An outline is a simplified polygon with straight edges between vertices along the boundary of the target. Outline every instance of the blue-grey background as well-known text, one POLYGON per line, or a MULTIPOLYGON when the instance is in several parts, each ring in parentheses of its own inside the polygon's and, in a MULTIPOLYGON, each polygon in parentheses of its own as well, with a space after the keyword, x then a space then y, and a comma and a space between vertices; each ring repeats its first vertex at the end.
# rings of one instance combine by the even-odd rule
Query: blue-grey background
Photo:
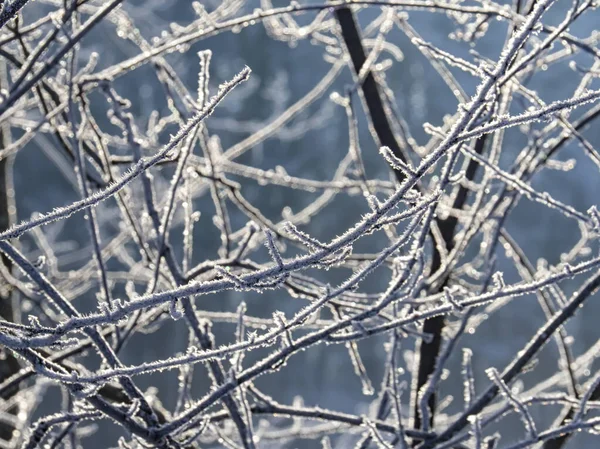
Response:
MULTIPOLYGON (((234 33, 228 31, 193 44, 183 53, 175 52, 166 57, 192 92, 196 92, 199 50, 212 49, 211 86, 214 93, 218 84, 229 79, 247 64, 252 70, 251 80, 231 94, 208 121, 210 131, 219 135, 224 150, 270 122, 313 87, 332 66, 323 59, 323 48, 304 40, 293 46, 271 39, 259 23, 234 33)), ((327 99, 332 91, 340 91, 353 80, 346 67, 326 94, 285 127, 285 131, 247 152, 237 161, 265 169, 282 165, 289 174, 320 180, 330 179, 338 164, 348 151, 348 132, 344 110, 327 99)), ((294 356, 280 372, 256 379, 256 385, 283 403, 290 403, 300 395, 305 403, 358 414, 367 413, 371 397, 362 395, 360 380, 355 376, 347 353, 342 347, 321 345, 294 356)), ((428 136, 422 129, 425 121, 439 126, 446 115, 456 112, 457 101, 432 66, 397 27, 387 38, 401 49, 404 58, 385 74, 400 111, 419 144, 424 145, 428 136)), ((27 219, 34 211, 47 211, 79 198, 72 169, 53 152, 54 139, 47 135, 32 142, 15 160, 15 183, 19 219, 27 219)), ((461 343, 473 349, 477 387, 481 389, 489 382, 483 370, 489 367, 502 369, 546 320, 534 296, 519 297, 497 311, 472 335, 466 334, 461 343)), ((524 200, 509 219, 506 225, 534 263, 541 257, 553 264, 579 239, 578 227, 555 212, 524 200)), ((549 192, 582 212, 597 202, 600 175, 576 144, 568 144, 557 157, 561 160, 575 158, 579 164, 570 173, 547 169, 535 177, 534 188, 549 192)), ((456 25, 446 14, 409 11, 409 22, 425 40, 468 59, 470 48, 495 61, 506 38, 506 23, 491 19, 488 34, 473 47, 447 38, 456 25)), ((163 91, 150 67, 143 67, 122 77, 114 84, 120 94, 130 99, 137 125, 144 130, 151 110, 168 113, 163 91)), ((172 22, 187 24, 194 17, 190 1, 125 1, 123 6, 148 41, 172 22)), ((188 334, 182 322, 169 322, 153 334, 135 336, 122 354, 124 363, 131 364, 163 358, 185 350, 188 334)), ((241 299, 247 302, 249 315, 269 317, 275 309, 291 313, 304 303, 280 291, 260 295, 234 292, 197 298, 197 307, 218 311, 235 311, 241 299)), ((317 194, 260 185, 240 178, 245 197, 273 221, 280 221, 284 206, 296 212, 316 198, 317 194)), ((91 258, 87 229, 81 216, 75 216, 66 222, 45 227, 67 269, 79 266, 91 258)), ((324 241, 347 229, 367 208, 361 196, 340 195, 305 229, 324 241)), ((83 40, 81 54, 96 50, 100 55, 99 68, 106 67, 139 53, 134 46, 117 37, 113 24, 102 24, 83 40)), ((571 96, 581 76, 565 63, 558 63, 537 74, 529 83, 547 103, 571 96)), ((598 298, 594 296, 566 327, 574 338, 573 351, 577 356, 598 341, 598 298)), ((195 233, 195 262, 215 257, 220 238, 212 222, 213 206, 207 195, 193 204, 203 213, 195 233)), ((361 148, 369 177, 391 178, 366 127, 363 113, 359 111, 361 148)), ((361 353, 374 386, 378 389, 383 371, 385 336, 361 342, 361 353)), ((168 409, 174 406, 176 371, 136 378, 142 390, 154 384, 168 409)), ((553 342, 541 354, 538 367, 523 378, 527 388, 557 369, 557 353, 553 342)), ((456 357, 449 365, 451 373, 444 392, 455 397, 447 411, 456 413, 462 406, 460 369, 456 357)), ((517 129, 506 132, 502 162, 505 169, 527 141, 517 129)), ((588 37, 600 24, 600 13, 594 11, 579 19, 569 30, 578 37, 588 37)), ((85 447, 102 448, 115 444, 115 426, 102 425, 94 437, 84 440, 85 447)), ((523 435, 523 426, 514 416, 501 421, 503 446, 523 435)), ((199 365, 195 369, 195 393, 198 398, 210 387, 205 368, 199 365)), ((569 3, 561 0, 545 17, 545 24, 559 24, 569 3)), ((579 434, 571 440, 570 447, 596 448, 599 439, 579 434)), ((382 290, 387 278, 383 272, 368 279, 365 291, 382 290)), ((477 84, 473 78, 452 70, 468 94, 472 94, 477 84)), ((226 343, 232 338, 234 326, 215 327, 218 343, 226 343)), ((382 235, 358 244, 357 250, 369 252, 381 247, 382 235)), ((516 272, 501 256, 498 267, 505 272, 506 282, 517 282, 516 272)), ((414 340, 403 341, 404 365, 408 372, 414 340)), ((48 396, 44 409, 55 412, 60 397, 56 391, 48 396)), ((378 7, 359 14, 363 27, 380 13, 378 7)), ((49 6, 40 1, 27 6, 31 15, 42 14, 49 6)), ((583 133, 592 144, 599 142, 600 133, 594 125, 583 133)), ((550 424, 550 414, 535 414, 541 430, 550 424)), ((108 222, 102 230, 102 238, 107 242, 116 231, 108 222)), ((293 443, 288 447, 319 447, 319 440, 293 443)), ((87 309, 85 302, 94 300, 93 292, 78 299, 78 308, 87 309)), ((588 56, 577 56, 577 62, 587 68, 594 62, 588 56)), ((100 219, 113 207, 107 203, 97 208, 100 219)), ((335 439, 334 447, 349 447, 350 439, 335 439)), ((563 284, 569 294, 582 279, 563 284)), ((333 283, 342 279, 342 273, 327 273, 333 283)), ((247 12, 261 5, 257 2, 248 2, 247 12)), ((510 111, 521 112, 517 100, 510 111)), ((209 10, 219 2, 204 2, 209 10)), ((234 213, 234 224, 244 224, 234 213)), ((181 233, 173 232, 176 246, 181 233)), ((304 23, 312 14, 298 19, 304 23)), ((260 447, 270 447, 266 440, 260 447)), ((29 245, 32 256, 37 252, 29 245)))

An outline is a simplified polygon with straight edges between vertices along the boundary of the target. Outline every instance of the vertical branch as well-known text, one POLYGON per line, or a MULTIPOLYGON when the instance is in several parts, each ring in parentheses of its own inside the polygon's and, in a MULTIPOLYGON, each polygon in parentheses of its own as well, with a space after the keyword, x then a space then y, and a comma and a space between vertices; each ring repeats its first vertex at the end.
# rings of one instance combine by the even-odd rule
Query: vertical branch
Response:
MULTIPOLYGON (((379 141, 379 146, 386 146, 390 148, 395 156, 406 163, 407 159, 403 153, 395 137, 390 123, 388 119, 378 85, 373 73, 370 69, 363 77, 364 80, 360 86, 368 112, 370 123, 379 141)), ((346 46, 352 61, 354 73, 358 76, 367 59, 356 20, 352 11, 348 8, 338 8, 334 13, 340 27, 342 37, 346 46)), ((403 172, 399 170, 394 170, 395 176, 400 183, 404 180, 405 176, 403 172)))
MULTIPOLYGON (((445 325, 445 317, 441 315, 426 319, 423 326, 423 332, 432 336, 429 341, 418 340, 416 349, 417 359, 415 366, 416 371, 412 389, 413 393, 412 404, 415 428, 421 428, 422 424, 420 414, 418 410, 418 393, 427 382, 435 369, 436 361, 442 345, 442 332, 445 325)), ((388 146, 396 157, 406 163, 408 159, 397 142, 387 115, 375 76, 371 71, 362 77, 361 89, 373 129, 381 145, 388 146)), ((335 15, 340 27, 345 44, 350 55, 355 73, 359 74, 367 59, 356 20, 352 11, 348 8, 340 8, 335 10, 335 15)), ((451 215, 444 220, 436 219, 436 224, 439 229, 445 249, 450 252, 454 243, 454 236, 458 223, 458 219, 451 215)), ((453 209, 460 210, 465 206, 468 192, 464 186, 460 186, 452 205, 453 209)), ((431 269, 432 274, 438 271, 442 265, 442 257, 436 245, 433 245, 431 269)), ((474 180, 478 166, 477 161, 471 160, 466 170, 465 177, 469 180, 474 180)), ((433 425, 436 399, 436 394, 430 394, 428 402, 428 406, 430 410, 430 425, 433 425)), ((474 151, 478 154, 482 154, 486 144, 486 134, 476 140, 474 151)), ((445 276, 440 285, 436 286, 435 291, 430 293, 441 292, 447 285, 448 280, 445 276)), ((395 169, 394 174, 398 182, 402 182, 406 175, 400 170, 395 169)))
MULTIPOLYGON (((395 136, 388 118, 375 76, 371 70, 364 76, 361 88, 371 125, 378 139, 380 145, 389 147, 395 157, 406 163, 408 159, 402 150, 395 136)), ((426 383, 435 368, 435 362, 440 351, 442 340, 442 332, 445 320, 443 316, 437 316, 425 320, 423 332, 432 335, 431 341, 419 341, 417 351, 418 356, 417 367, 417 375, 413 387, 413 392, 418 392, 426 383)), ((356 20, 352 11, 348 8, 340 8, 335 10, 335 16, 340 26, 342 36, 352 61, 355 74, 359 74, 367 59, 356 20)), ((455 218, 449 217, 446 221, 437 221, 446 248, 451 246, 457 222, 455 218)), ((441 255, 437 249, 437 245, 433 245, 433 252, 431 272, 435 272, 441 267, 441 255)), ((413 394, 413 401, 415 428, 420 428, 421 424, 418 409, 418 394, 413 394)), ((462 189, 455 202, 460 208, 465 203, 466 190, 462 189)), ((435 402, 435 393, 429 397, 430 418, 433 422, 435 402)), ((394 175, 400 184, 405 178, 405 173, 398 169, 394 169, 394 175)), ((475 171, 476 164, 472 163, 469 167, 468 173, 475 171)), ((482 149, 485 136, 477 141, 482 149)))
MULTIPOLYGON (((421 416, 418 409, 419 405, 419 392, 424 387, 435 370, 436 362, 441 349, 442 341, 442 332, 445 325, 445 318, 442 314, 425 320, 422 331, 433 336, 430 341, 419 340, 417 344, 416 353, 418 357, 416 364, 416 377, 413 381, 413 395, 412 399, 415 429, 422 427, 421 416)), ((454 246, 454 235, 459 221, 455 216, 449 215, 446 219, 437 221, 438 226, 447 251, 451 251, 454 246)), ((461 210, 466 203, 468 191, 466 187, 460 186, 452 206, 454 210, 461 210)), ((475 160, 471 160, 466 168, 465 179, 474 180, 478 166, 475 160)), ((436 396, 434 392, 429 396, 428 405, 430 412, 428 425, 432 426, 435 412, 436 396)), ((434 249, 431 270, 432 274, 440 269, 442 262, 439 251, 434 249)), ((475 152, 481 154, 484 150, 487 135, 483 135, 475 142, 475 152)), ((441 292, 447 287, 449 278, 445 276, 439 286, 429 293, 441 292)))

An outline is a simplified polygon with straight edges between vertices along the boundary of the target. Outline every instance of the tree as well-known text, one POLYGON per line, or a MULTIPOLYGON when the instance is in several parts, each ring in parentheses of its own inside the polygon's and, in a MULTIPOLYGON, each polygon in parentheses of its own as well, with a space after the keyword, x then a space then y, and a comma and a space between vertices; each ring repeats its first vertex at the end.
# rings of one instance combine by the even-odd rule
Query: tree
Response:
POLYGON ((1 10, 0 197, 0 347, 2 351, 0 437, 3 447, 244 447, 320 444, 324 447, 508 448, 539 447, 557 449, 586 441, 572 436, 599 432, 600 376, 594 367, 598 344, 580 345, 582 332, 569 326, 579 308, 590 305, 600 285, 598 199, 573 196, 578 185, 593 193, 600 161, 591 128, 600 112, 600 90, 592 90, 600 65, 597 31, 585 37, 586 25, 600 19, 594 0, 516 2, 510 7, 487 1, 335 1, 277 6, 266 0, 257 5, 239 0, 185 4, 177 23, 167 24, 178 11, 152 1, 141 5, 120 0, 14 1, 1 10), (403 59, 419 58, 428 68, 429 91, 412 94, 412 104, 400 95, 408 82, 403 59), (536 234, 557 231, 562 238, 550 252, 528 237, 522 217, 534 214, 536 234), (305 94, 290 101, 289 80, 310 79, 324 67, 326 72, 305 94), (22 215, 28 199, 25 189, 53 203, 32 216, 22 215), (339 386, 347 399, 315 400, 320 383, 339 386), (560 98, 547 98, 548 73, 561 77, 560 98), (268 64, 268 51, 278 51, 287 45, 276 72, 268 64), (239 44, 247 61, 230 60, 224 48, 239 44), (269 47, 251 44, 250 33, 267 33, 269 47), (452 25, 448 39, 436 43, 437 25, 452 25), (445 115, 431 109, 425 122, 422 103, 430 98, 445 115), (298 46, 310 49, 308 58, 294 56, 298 46), (321 364, 329 364, 329 384, 321 364), (499 331, 497 343, 486 336, 499 331))

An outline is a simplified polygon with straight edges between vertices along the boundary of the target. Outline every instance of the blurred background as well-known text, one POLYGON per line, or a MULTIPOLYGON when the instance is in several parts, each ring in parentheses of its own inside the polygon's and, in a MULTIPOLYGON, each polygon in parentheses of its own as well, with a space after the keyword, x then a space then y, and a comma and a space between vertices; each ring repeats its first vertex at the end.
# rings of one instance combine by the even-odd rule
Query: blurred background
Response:
MULTIPOLYGON (((254 23, 199 40, 165 56, 191 93, 197 90, 200 50, 211 50, 210 84, 212 94, 246 65, 252 69, 250 80, 233 91, 206 122, 211 134, 217 135, 224 153, 273 122, 320 83, 326 87, 312 101, 271 136, 239 154, 233 161, 267 171, 321 181, 331 180, 348 151, 348 125, 344 109, 330 99, 332 92, 342 93, 354 80, 347 65, 335 64, 324 43, 311 39, 275 39, 262 23, 254 23)), ((366 394, 360 380, 354 375, 349 353, 339 345, 320 345, 292 357, 281 371, 256 379, 255 386, 287 405, 300 400, 305 404, 358 414, 368 413, 373 396, 366 394)), ((422 127, 427 122, 439 127, 458 108, 457 98, 422 53, 399 27, 393 27, 386 39, 395 47, 383 50, 381 59, 393 62, 384 74, 399 115, 405 120, 417 145, 424 148, 430 137, 422 127)), ((80 198, 71 163, 56 150, 56 142, 51 134, 41 133, 15 157, 14 176, 18 221, 72 202, 80 198)), ((493 311, 474 333, 466 333, 460 344, 473 349, 476 386, 481 389, 490 382, 483 370, 489 367, 503 368, 546 320, 534 295, 519 297, 493 311)), ((534 202, 522 200, 505 224, 532 261, 544 259, 552 265, 579 240, 576 223, 534 202)), ((496 61, 507 38, 507 22, 493 18, 486 23, 487 32, 473 43, 462 41, 460 18, 440 11, 406 11, 408 22, 424 41, 471 61, 474 55, 496 61)), ((578 162, 572 171, 544 170, 537 174, 532 185, 583 212, 598 201, 600 182, 596 167, 585 158, 576 142, 570 142, 556 158, 578 162)), ((126 0, 122 6, 141 35, 150 44, 198 18, 189 0, 126 0)), ((230 178, 240 183, 245 198, 275 224, 302 210, 323 195, 323 191, 292 190, 231 173, 230 178)), ((119 77, 113 87, 129 101, 138 128, 147 130, 151 110, 162 116, 169 114, 165 93, 148 63, 119 77)), ((92 253, 83 213, 42 228, 58 259, 63 276, 89 262, 92 253)), ((136 335, 122 351, 122 362, 135 365, 186 351, 189 329, 181 322, 167 320, 153 333, 136 335)), ((234 312, 243 299, 251 316, 270 317, 277 309, 291 314, 305 303, 279 290, 261 294, 230 292, 196 298, 196 305, 205 311, 234 312)), ((303 229, 323 242, 343 232, 369 209, 359 190, 354 195, 338 194, 303 229)), ((84 65, 92 51, 99 54, 97 72, 140 54, 140 49, 120 37, 119 25, 107 21, 94 29, 81 43, 79 64, 84 65)), ((582 75, 564 60, 536 72, 526 83, 547 103, 571 97, 582 75)), ((221 241, 213 221, 214 207, 209 194, 195 197, 192 208, 202 213, 194 231, 194 264, 216 257, 221 241)), ((598 342, 598 298, 593 299, 567 325, 576 357, 598 342)), ((356 100, 361 150, 368 178, 394 181, 370 133, 362 107, 356 100)), ((359 346, 371 383, 378 392, 384 365, 383 336, 360 341, 359 346)), ((155 387, 164 406, 174 408, 178 372, 139 376, 136 381, 142 390, 155 387)), ((557 352, 553 341, 540 354, 537 367, 521 378, 525 391, 557 369, 557 352)), ((462 407, 459 352, 448 364, 449 376, 441 397, 453 396, 443 413, 457 413, 462 407)), ((528 141, 522 128, 512 128, 505 135, 500 165, 507 169, 528 141)), ((119 231, 114 203, 108 201, 97 206, 103 242, 109 242, 119 231)), ((100 423, 100 431, 83 442, 90 449, 114 447, 117 433, 112 425, 100 423)), ((588 38, 599 29, 600 13, 594 12, 579 18, 570 32, 579 38, 588 38)), ((523 436, 523 427, 514 415, 500 422, 502 447, 523 436)), ((381 8, 374 5, 357 13, 363 33, 372 40, 379 29, 371 25, 381 14, 381 8)), ((57 8, 54 1, 39 0, 24 7, 25 23, 57 8)), ((546 25, 558 25, 572 3, 559 0, 543 18, 546 25)), ((199 398, 211 387, 205 368, 196 364, 193 396, 199 398)), ((374 253, 386 242, 383 233, 359 241, 355 252, 374 253)), ((474 93, 478 80, 458 70, 450 69, 468 97, 474 93)), ((214 324, 217 345, 232 342, 235 324, 214 324)), ((386 273, 380 272, 368 278, 361 291, 378 292, 387 284, 386 273)), ((61 401, 58 389, 49 393, 38 413, 57 412, 61 401)), ((590 449, 598 447, 598 438, 576 434, 568 447, 590 449)), ((415 339, 407 338, 402 343, 404 370, 410 375, 415 339)), ((502 257, 497 261, 507 283, 521 280, 509 261, 502 257)), ((81 312, 95 308, 94 288, 81 295, 75 304, 81 312)), ((32 261, 42 253, 31 237, 21 238, 22 248, 32 261)), ((351 271, 337 270, 313 274, 334 284, 343 280, 351 271)), ((594 125, 582 132, 591 144, 600 144, 600 128, 594 125)), ((320 439, 300 438, 286 447, 320 447, 320 439)), ((238 17, 262 6, 258 1, 246 1, 233 16, 238 17)), ((232 226, 237 230, 245 224, 247 218, 232 211, 232 226)), ((172 232, 175 249, 180 252, 181 219, 172 232)), ((581 53, 573 58, 582 67, 590 67, 594 59, 581 53)), ((165 143, 178 128, 171 124, 159 136, 159 143, 165 143)), ((332 439, 333 447, 344 448, 355 442, 348 437, 332 439)), ((172 173, 168 169, 153 173, 166 187, 172 173)), ((317 13, 311 12, 295 17, 299 25, 310 23, 317 13)), ((562 284, 567 295, 580 285, 580 278, 562 284)), ((554 415, 537 415, 542 429, 551 423, 554 415)), ((91 109, 106 109, 105 99, 98 97, 91 109)), ((220 1, 202 1, 208 12, 219 6, 220 1)), ((113 126, 103 113, 95 114, 105 128, 113 126)), ((261 441, 260 448, 281 447, 281 442, 261 441)), ((248 355, 247 363, 267 352, 258 350, 248 355)), ((518 99, 510 112, 523 112, 518 99)), ((273 7, 286 6, 289 2, 273 0, 273 7)), ((401 398, 408 403, 408 392, 401 398)))

